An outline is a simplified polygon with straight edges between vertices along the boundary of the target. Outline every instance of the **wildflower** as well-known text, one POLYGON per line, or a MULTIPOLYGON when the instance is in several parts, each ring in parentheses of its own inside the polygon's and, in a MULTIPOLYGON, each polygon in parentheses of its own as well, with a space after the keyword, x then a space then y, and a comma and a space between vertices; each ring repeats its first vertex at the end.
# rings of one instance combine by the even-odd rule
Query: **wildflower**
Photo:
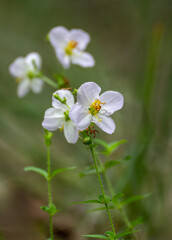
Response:
POLYGON ((123 104, 123 97, 119 92, 111 91, 107 91, 102 94, 99 96, 101 89, 96 83, 92 82, 87 82, 83 84, 82 84, 78 90, 77 93, 77 103, 72 107, 70 111, 69 116, 77 126, 78 130, 82 131, 89 127, 91 123, 91 122, 95 123, 98 127, 108 134, 112 134, 115 130, 116 126, 113 120, 110 116, 116 111, 122 108, 123 104))
POLYGON ((69 90, 58 90, 53 94, 52 101, 52 107, 46 110, 42 124, 43 127, 49 131, 54 131, 58 129, 62 131, 64 130, 64 134, 66 139, 69 143, 76 143, 78 139, 78 131, 75 125, 71 120, 69 116, 69 113, 70 109, 74 104, 74 98, 72 94, 69 90))
POLYGON ((12 76, 15 77, 17 82, 18 82, 18 86, 17 93, 18 97, 23 97, 27 94, 30 89, 35 93, 40 93, 42 89, 43 85, 43 81, 41 78, 37 77, 35 77, 38 72, 40 71, 41 65, 41 58, 39 54, 37 53, 31 53, 24 57, 19 57, 15 59, 13 63, 9 66, 9 71, 12 76))
POLYGON ((70 67, 70 63, 76 64, 86 68, 89 67, 93 67, 95 63, 94 59, 92 55, 84 51, 90 41, 90 35, 82 30, 78 29, 67 30, 65 27, 60 26, 56 27, 55 27, 50 31, 49 36, 50 43, 51 43, 55 50, 56 55, 58 59, 64 68, 68 68, 70 67))

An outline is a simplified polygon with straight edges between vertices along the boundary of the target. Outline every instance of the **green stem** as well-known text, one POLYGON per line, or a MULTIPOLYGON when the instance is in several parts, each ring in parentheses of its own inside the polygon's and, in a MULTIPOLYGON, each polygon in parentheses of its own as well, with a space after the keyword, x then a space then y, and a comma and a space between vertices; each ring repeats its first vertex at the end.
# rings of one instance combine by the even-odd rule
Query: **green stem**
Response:
MULTIPOLYGON (((52 202, 51 186, 51 181, 50 177, 51 175, 51 171, 50 156, 50 147, 48 144, 47 149, 47 163, 48 177, 48 181, 47 179, 48 183, 48 192, 49 206, 51 206, 52 202)), ((49 225, 50 231, 50 236, 51 240, 53 240, 53 221, 52 216, 53 215, 49 214, 49 219, 50 223, 49 221, 50 227, 49 225)))
MULTIPOLYGON (((123 207, 121 205, 119 208, 119 212, 120 211, 125 223, 126 223, 127 227, 131 229, 132 231, 133 229, 132 224, 131 224, 129 219, 123 207)), ((103 174, 108 187, 112 197, 115 195, 115 192, 112 185, 110 180, 107 174, 106 175, 106 171, 103 171, 103 174)), ((97 160, 99 164, 99 165, 103 166, 103 165, 99 157, 97 155, 97 160)), ((135 239, 137 239, 137 238, 136 234, 133 234, 135 239)), ((119 200, 118 201, 120 204, 119 200)))
POLYGON ((42 77, 41 75, 41 79, 49 85, 57 89, 58 89, 58 84, 49 78, 43 75, 42 77))
MULTIPOLYGON (((94 152, 92 145, 91 143, 90 148, 92 155, 93 159, 97 174, 100 186, 104 200, 106 199, 104 190, 103 186, 99 172, 98 168, 97 163, 94 152)), ((107 203, 105 203, 106 210, 108 215, 109 219, 112 229, 112 230, 114 234, 115 237, 116 234, 115 229, 113 224, 109 209, 109 207, 107 203)))

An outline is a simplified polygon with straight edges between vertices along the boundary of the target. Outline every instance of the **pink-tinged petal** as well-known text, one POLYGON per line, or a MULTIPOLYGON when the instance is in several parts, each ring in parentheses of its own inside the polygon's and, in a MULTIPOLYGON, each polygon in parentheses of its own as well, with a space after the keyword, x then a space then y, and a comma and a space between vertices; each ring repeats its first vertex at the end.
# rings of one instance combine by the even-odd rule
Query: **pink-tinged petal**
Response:
POLYGON ((84 31, 80 29, 72 29, 69 33, 70 40, 72 41, 76 41, 77 43, 77 49, 82 50, 84 50, 87 46, 90 41, 90 35, 84 31))
POLYGON ((88 108, 89 108, 92 103, 97 99, 99 98, 99 94, 101 91, 101 89, 96 83, 92 82, 87 82, 83 84, 82 84, 78 90, 77 93, 77 100, 79 104, 84 106, 88 108))
POLYGON ((17 78, 23 78, 26 76, 28 69, 29 71, 27 64, 25 60, 26 59, 22 57, 18 57, 9 67, 9 71, 11 75, 17 78))
MULTIPOLYGON (((62 89, 64 90, 59 90, 54 93, 56 94, 62 99, 64 99, 65 97, 67 105, 70 107, 72 107, 74 104, 74 98, 72 94, 69 90, 66 90, 62 89)), ((64 104, 63 104, 53 96, 52 99, 52 106, 56 107, 54 108, 59 108, 63 107, 64 109, 64 106, 66 110, 69 110, 67 106, 64 104)))
POLYGON ((72 121, 73 121, 76 126, 78 130, 85 130, 89 126, 91 122, 91 118, 92 116, 87 109, 77 103, 70 109, 69 116, 72 121))
POLYGON ((34 52, 33 53, 29 53, 25 58, 25 60, 28 65, 30 71, 33 71, 37 69, 40 70, 41 68, 42 62, 41 57, 38 53, 34 52))
POLYGON ((109 134, 111 134, 115 131, 116 127, 114 122, 112 118, 101 114, 99 114, 101 113, 97 114, 97 117, 95 116, 92 117, 92 121, 101 129, 105 132, 109 134))
POLYGON ((64 114, 62 110, 60 108, 59 110, 54 108, 51 108, 47 109, 45 113, 43 123, 42 121, 42 126, 46 129, 50 131, 54 131, 57 130, 57 129, 62 127, 65 121, 64 114))
POLYGON ((124 102, 124 98, 123 98, 122 94, 118 93, 120 92, 111 91, 108 91, 104 92, 104 93, 100 95, 99 99, 102 103, 106 103, 104 104, 102 104, 101 107, 100 113, 104 113, 109 116, 110 115, 112 115, 115 111, 120 110, 123 106, 124 102))
POLYGON ((30 89, 30 80, 26 78, 27 79, 25 79, 20 82, 19 83, 17 89, 17 94, 19 98, 21 98, 25 96, 28 92, 30 89))
POLYGON ((55 49, 62 48, 64 48, 67 44, 69 40, 69 32, 66 28, 62 26, 57 26, 59 27, 54 27, 49 33, 49 40, 52 45, 55 49))
POLYGON ((69 120, 70 121, 66 121, 64 124, 64 133, 65 137, 68 142, 69 143, 73 143, 73 144, 77 142, 78 138, 78 131, 76 127, 73 122, 69 120))
POLYGON ((95 61, 92 55, 86 52, 78 51, 79 50, 74 50, 72 55, 71 57, 71 61, 74 65, 75 64, 79 65, 85 68, 92 67, 95 65, 95 61))
POLYGON ((70 57, 67 55, 66 54, 64 49, 56 49, 56 55, 58 59, 62 66, 66 69, 70 67, 70 57))
POLYGON ((42 91, 43 85, 43 80, 39 78, 34 78, 33 80, 32 78, 31 84, 31 88, 34 93, 40 93, 42 91))

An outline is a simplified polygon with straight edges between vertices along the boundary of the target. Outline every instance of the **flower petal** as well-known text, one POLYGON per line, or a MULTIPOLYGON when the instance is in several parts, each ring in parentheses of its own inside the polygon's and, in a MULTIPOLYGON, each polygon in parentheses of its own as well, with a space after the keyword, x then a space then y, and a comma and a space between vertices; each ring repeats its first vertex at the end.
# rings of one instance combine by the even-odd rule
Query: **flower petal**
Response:
POLYGON ((77 43, 77 48, 81 50, 84 50, 87 46, 87 45, 90 41, 90 35, 84 31, 80 29, 72 29, 69 33, 70 40, 72 41, 76 41, 77 43))
POLYGON ((26 78, 27 79, 25 79, 20 82, 19 82, 17 90, 17 94, 19 98, 20 96, 20 98, 25 96, 28 92, 30 88, 30 80, 26 78))
MULTIPOLYGON (((59 90, 54 93, 60 96, 59 97, 63 99, 65 98, 66 100, 66 102, 69 107, 72 107, 74 104, 74 98, 72 94, 69 90, 59 90)), ((63 104, 53 96, 52 99, 52 105, 56 108, 60 108, 65 106, 66 111, 68 109, 66 105, 64 104, 63 104)))
POLYGON ((65 122, 64 125, 64 134, 66 139, 69 143, 73 143, 73 144, 77 142, 78 138, 78 131, 76 127, 73 122, 69 120, 70 121, 65 122))
POLYGON ((89 115, 88 109, 84 108, 83 106, 78 104, 77 102, 70 110, 69 115, 70 118, 75 124, 79 131, 80 129, 81 131, 87 129, 91 122, 91 117, 92 117, 90 113, 89 115))
POLYGON ((54 131, 57 130, 57 129, 62 127, 65 121, 64 114, 62 110, 60 108, 59 110, 54 108, 51 108, 47 109, 45 113, 43 123, 42 121, 42 126, 46 129, 50 131, 54 131))
POLYGON ((71 60, 73 64, 76 64, 86 68, 89 67, 93 67, 95 65, 95 61, 92 55, 86 52, 84 52, 77 50, 73 50, 73 53, 71 57, 71 60))
POLYGON ((106 103, 102 105, 101 106, 100 114, 101 112, 103 113, 104 111, 107 116, 111 115, 116 111, 122 108, 123 106, 124 100, 123 96, 119 92, 111 91, 108 91, 104 92, 104 93, 100 95, 99 99, 102 103, 106 103))
POLYGON ((26 76, 28 69, 28 67, 26 63, 25 58, 21 57, 19 57, 15 59, 13 63, 9 66, 9 71, 11 75, 17 78, 24 78, 26 76))
POLYGON ((89 108, 92 103, 97 99, 99 98, 99 94, 101 91, 101 89, 96 83, 92 82, 87 82, 83 84, 82 84, 78 90, 77 93, 77 100, 79 104, 89 108))
POLYGON ((31 84, 31 88, 34 93, 40 93, 42 91, 43 85, 43 80, 39 78, 34 78, 33 80, 32 78, 31 84))
POLYGON ((70 67, 70 57, 67 55, 66 54, 64 49, 56 49, 56 56, 60 62, 62 66, 66 69, 70 67))
POLYGON ((97 114, 97 119, 96 116, 94 116, 92 117, 92 121, 101 129, 105 132, 109 134, 111 134, 115 131, 116 127, 114 122, 112 118, 101 114, 99 114, 101 113, 97 114))
POLYGON ((29 53, 25 58, 25 60, 28 65, 30 71, 39 70, 41 69, 42 62, 41 57, 38 53, 34 52, 33 53, 29 53), (35 64, 36 66, 37 69, 35 69, 35 64))
POLYGON ((49 38, 50 42, 55 49, 62 48, 64 48, 67 44, 69 40, 69 32, 66 28, 62 26, 57 26, 59 27, 55 27, 52 29, 51 30, 49 34, 49 38))

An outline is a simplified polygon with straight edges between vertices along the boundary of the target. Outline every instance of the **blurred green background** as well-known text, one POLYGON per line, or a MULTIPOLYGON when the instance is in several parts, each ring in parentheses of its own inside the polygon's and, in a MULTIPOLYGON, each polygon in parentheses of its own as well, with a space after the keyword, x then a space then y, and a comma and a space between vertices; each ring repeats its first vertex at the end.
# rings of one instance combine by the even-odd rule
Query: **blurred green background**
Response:
MULTIPOLYGON (((52 77, 54 73, 60 72, 61 68, 52 49, 46 41, 46 35, 52 27, 60 25, 70 28, 81 28, 89 33, 92 40, 88 47, 88 51, 94 55, 97 65, 91 69, 84 69, 77 66, 73 66, 64 73, 73 87, 77 88, 86 81, 94 81, 101 86, 103 91, 111 89, 121 92, 125 99, 125 107, 114 115, 117 128, 113 135, 107 135, 100 131, 99 137, 109 142, 122 139, 127 139, 127 143, 121 146, 119 150, 113 154, 112 159, 120 159, 128 155, 132 156, 130 160, 117 166, 109 172, 116 192, 124 192, 126 197, 151 192, 150 197, 128 206, 127 211, 131 221, 142 215, 144 222, 140 227, 142 231, 138 234, 139 240, 168 240, 172 239, 171 168, 171 148, 172 140, 171 136, 172 94, 172 31, 171 27, 172 19, 172 5, 170 0, 93 0, 60 0, 26 0, 0 0, 0 153, 0 239, 15 240, 43 240, 48 233, 48 216, 38 208, 47 203, 47 185, 43 178, 33 173, 25 173, 23 167, 30 165, 46 168, 46 149, 44 145, 43 132, 41 124, 45 110, 51 106, 51 96, 53 89, 46 85, 42 93, 38 95, 30 93, 22 99, 17 98, 15 80, 9 75, 8 68, 10 63, 18 56, 24 56, 30 52, 35 51, 40 53, 43 59, 43 70, 47 76, 52 77)), ((76 145, 71 145, 66 142, 62 133, 56 132, 53 140, 52 153, 53 168, 62 168, 77 165, 76 170, 59 174, 53 181, 54 203, 63 210, 55 216, 54 225, 56 239, 79 240, 81 234, 102 233, 110 228, 104 212, 86 213, 93 206, 81 205, 71 205, 71 201, 79 201, 97 197, 101 192, 95 175, 83 178, 79 178, 79 173, 84 170, 85 166, 92 164, 90 153, 80 141, 76 145)), ((112 211, 113 218, 116 229, 120 231, 124 225, 121 217, 117 211, 112 211)))

